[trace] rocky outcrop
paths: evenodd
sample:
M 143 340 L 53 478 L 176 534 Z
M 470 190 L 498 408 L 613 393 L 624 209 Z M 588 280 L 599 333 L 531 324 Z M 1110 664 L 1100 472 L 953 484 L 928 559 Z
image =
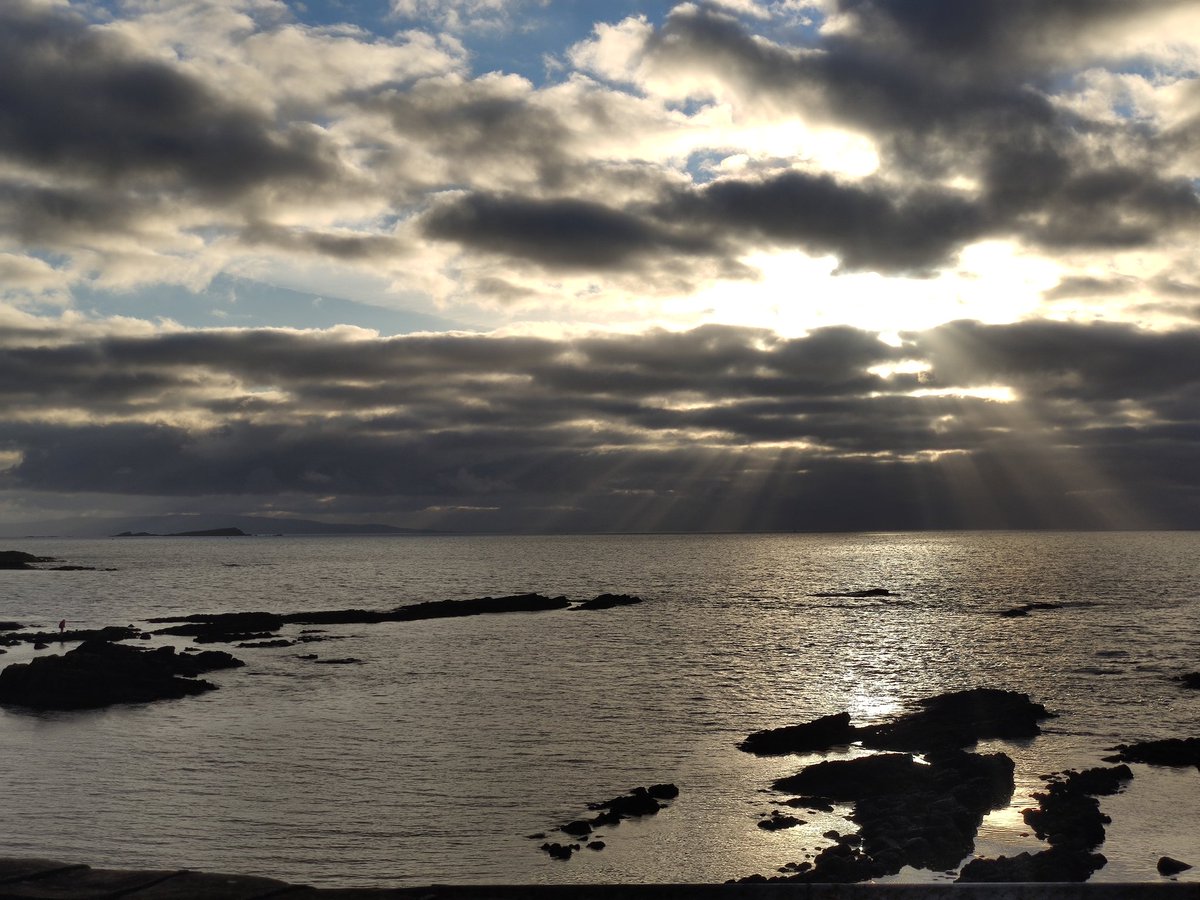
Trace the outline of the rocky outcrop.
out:
M 1169 877 L 1193 868 L 1193 866 L 1189 864 L 1167 856 L 1163 856 L 1157 861 L 1156 868 L 1161 875 Z
M 0 551 L 0 570 L 23 570 L 36 568 L 35 563 L 45 563 L 57 561 L 50 557 L 40 557 L 20 551 L 6 550 L 8 551 Z
M 982 755 L 953 750 L 929 757 L 927 764 L 918 763 L 910 754 L 884 753 L 847 760 L 826 761 L 809 766 L 796 775 L 774 782 L 775 790 L 814 792 L 834 800 L 854 802 L 850 819 L 859 825 L 859 834 L 837 837 L 839 850 L 829 849 L 815 860 L 812 871 L 796 876 L 802 880 L 821 881 L 862 880 L 857 876 L 874 877 L 897 872 L 904 866 L 942 870 L 955 867 L 973 848 L 976 831 L 988 811 L 1008 803 L 1014 788 L 1012 759 L 1001 753 Z
M 587 804 L 587 809 L 598 814 L 588 819 L 577 819 L 560 826 L 558 830 L 574 838 L 581 839 L 588 837 L 596 829 L 603 826 L 615 826 L 625 819 L 653 815 L 668 806 L 661 801 L 675 799 L 679 793 L 678 787 L 671 783 L 660 783 L 644 787 L 638 787 L 625 794 L 607 800 Z M 579 844 L 563 844 L 546 842 L 539 848 L 556 859 L 569 859 L 572 853 L 580 849 Z M 606 845 L 601 841 L 593 841 L 587 845 L 592 850 L 601 850 Z
M 834 592 L 822 592 L 811 594 L 812 597 L 825 598 L 864 598 L 897 596 L 890 591 L 884 588 L 869 588 L 871 589 Z
M 1181 683 L 1184 688 L 1191 689 L 1200 690 L 1200 672 L 1195 672 L 1191 673 L 1186 673 L 1174 679 Z
M 1148 764 L 1175 767 L 1195 766 L 1200 770 L 1200 738 L 1192 738 L 1182 739 L 1174 738 L 1117 746 L 1118 753 L 1104 758 L 1105 762 L 1144 763 Z
M 1031 611 L 1053 610 L 1062 609 L 1065 604 L 1048 602 L 1032 602 L 1008 609 L 1000 613 L 1001 616 L 1010 618 L 1017 617 L 1026 617 Z
M 643 602 L 640 597 L 622 594 L 617 595 L 604 593 L 590 600 L 572 606 L 572 611 L 589 610 L 602 610 L 617 607 L 635 605 Z
M 821 752 L 853 742 L 860 742 L 866 748 L 924 753 L 960 749 L 988 739 L 1024 739 L 1040 734 L 1039 721 L 1052 716 L 1043 705 L 1033 702 L 1027 694 L 994 689 L 979 688 L 943 694 L 918 701 L 916 710 L 884 723 L 870 726 L 852 726 L 848 713 L 827 716 L 805 724 L 754 732 L 738 745 L 742 750 L 760 755 Z
M 215 689 L 215 684 L 194 678 L 200 674 L 217 669 L 239 666 L 244 663 L 227 654 L 216 651 L 192 654 L 177 654 L 172 646 L 146 650 L 102 641 L 86 641 L 66 654 L 41 657 L 27 663 L 10 665 L 0 672 L 0 702 L 36 709 L 78 709 L 97 708 L 119 703 L 138 703 L 189 696 Z
M 1023 817 L 1039 838 L 1048 842 L 1051 848 L 1037 853 L 1023 853 L 1013 858 L 977 859 L 963 867 L 958 880 L 962 882 L 1001 882 L 1014 880 L 1044 882 L 1082 882 L 1108 862 L 1103 855 L 1093 852 L 1105 839 L 1105 826 L 1112 820 L 1100 811 L 1097 797 L 1119 793 L 1134 775 L 1128 766 L 1121 765 L 1110 768 L 1095 768 L 1082 771 L 1068 771 L 1047 776 L 1048 789 L 1033 795 L 1039 806 L 1022 810 Z
M 283 616 L 267 612 L 233 612 L 235 613 L 201 614 L 153 618 L 146 620 L 153 624 L 171 623 L 165 628 L 159 629 L 154 633 L 178 636 L 192 636 L 199 642 L 232 642 L 271 635 L 284 625 Z

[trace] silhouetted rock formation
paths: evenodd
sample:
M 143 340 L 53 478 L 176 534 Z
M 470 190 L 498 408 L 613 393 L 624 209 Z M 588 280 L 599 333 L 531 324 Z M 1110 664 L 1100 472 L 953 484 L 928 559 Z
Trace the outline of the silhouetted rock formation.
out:
M 1117 746 L 1118 753 L 1104 758 L 1106 762 L 1144 763 L 1148 764 L 1175 767 L 1195 766 L 1200 770 L 1200 738 L 1192 738 L 1182 739 L 1175 738 Z
M 887 589 L 881 588 L 872 588 L 863 590 L 853 591 L 831 592 L 822 592 L 811 594 L 812 597 L 829 598 L 863 598 L 897 596 Z
M 793 816 L 785 814 L 778 810 L 773 810 L 770 816 L 757 822 L 757 826 L 761 829 L 771 831 L 781 830 L 806 824 L 805 821 Z
M 667 806 L 660 801 L 673 799 L 679 795 L 679 788 L 671 783 L 661 783 L 635 788 L 627 794 L 587 805 L 587 809 L 599 813 L 590 819 L 577 819 L 560 826 L 558 830 L 574 838 L 586 838 L 598 827 L 618 824 L 626 818 L 653 815 Z M 580 849 L 579 844 L 543 843 L 540 848 L 554 858 L 566 860 L 570 858 L 571 853 Z M 605 847 L 604 841 L 592 841 L 587 848 L 598 851 Z M 541 833 L 532 837 L 539 838 L 544 837 Z
M 571 610 L 600 610 L 623 606 L 635 605 L 643 602 L 640 597 L 622 594 L 618 595 L 604 593 L 590 600 L 575 605 Z
M 1189 673 L 1179 676 L 1174 680 L 1180 681 L 1184 688 L 1200 690 L 1200 672 Z
M 57 561 L 50 557 L 40 557 L 20 551 L 6 550 L 8 551 L 0 551 L 0 570 L 14 570 L 35 569 L 34 563 L 44 563 Z
M 859 730 L 852 725 L 849 713 L 840 713 L 819 718 L 808 723 L 754 732 L 738 745 L 741 750 L 762 756 L 795 753 L 820 752 L 842 745 L 847 745 L 859 739 Z
M 1024 852 L 1014 857 L 1001 857 L 994 859 L 974 859 L 964 866 L 957 881 L 966 883 L 1001 882 L 1084 882 L 1097 870 L 1103 867 L 1107 861 L 1103 855 L 1078 852 L 1058 847 L 1036 853 Z
M 161 634 L 196 637 L 199 642 L 214 642 L 244 640 L 272 634 L 284 625 L 284 618 L 277 614 L 265 612 L 236 612 L 215 614 L 199 614 L 153 618 L 148 620 L 151 624 L 175 623 L 154 633 Z
M 853 801 L 855 806 L 850 818 L 860 826 L 859 834 L 837 837 L 839 849 L 829 848 L 816 858 L 812 871 L 795 877 L 812 881 L 858 880 L 898 872 L 905 864 L 916 868 L 951 869 L 973 849 L 976 831 L 988 811 L 1008 803 L 1014 788 L 1012 759 L 1001 753 L 982 755 L 953 750 L 930 757 L 928 764 L 917 763 L 911 755 L 891 753 L 817 763 L 772 784 L 776 790 L 816 792 L 838 801 Z
M 985 739 L 1022 739 L 1040 735 L 1040 721 L 1051 716 L 1044 706 L 1033 702 L 1026 693 L 980 688 L 944 694 L 918 701 L 917 710 L 880 725 L 853 727 L 848 713 L 826 716 L 808 723 L 752 733 L 739 745 L 740 749 L 760 755 L 819 752 L 856 741 L 871 749 L 925 752 L 964 748 Z
M 1054 610 L 1063 608 L 1064 604 L 1059 603 L 1041 602 L 1034 602 L 1011 608 L 999 614 L 1004 617 L 1026 617 L 1031 611 L 1048 610 Z
M 1162 875 L 1169 877 L 1193 868 L 1190 864 L 1177 860 L 1167 856 L 1163 856 L 1158 861 L 1156 865 L 1157 871 Z
M 963 868 L 958 880 L 962 882 L 1050 881 L 1063 882 L 1082 882 L 1107 863 L 1104 855 L 1092 852 L 1105 841 L 1105 827 L 1112 820 L 1100 812 L 1096 797 L 1117 794 L 1134 775 L 1128 766 L 1120 765 L 1110 768 L 1095 768 L 1082 771 L 1068 771 L 1047 776 L 1048 790 L 1033 794 L 1039 806 L 1023 810 L 1022 815 L 1038 837 L 1051 845 L 1048 850 L 1032 854 L 1027 852 L 1011 858 L 983 859 L 974 860 Z
M 38 709 L 75 709 L 96 708 L 118 703 L 136 703 L 183 697 L 215 689 L 215 685 L 193 677 L 205 672 L 244 664 L 228 654 L 215 651 L 193 654 L 176 654 L 173 647 L 146 650 L 100 641 L 86 641 L 67 654 L 42 657 L 25 664 L 12 664 L 0 672 L 0 702 Z

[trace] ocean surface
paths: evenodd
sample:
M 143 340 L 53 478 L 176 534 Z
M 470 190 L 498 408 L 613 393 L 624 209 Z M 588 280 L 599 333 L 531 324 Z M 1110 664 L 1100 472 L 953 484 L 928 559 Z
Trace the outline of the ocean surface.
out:
M 1200 735 L 1200 692 L 1183 690 L 1171 677 L 1200 667 L 1200 533 L 923 533 L 901 534 L 718 536 L 168 538 L 4 541 L 2 546 L 116 571 L 0 571 L 0 618 L 50 626 L 140 625 L 150 616 L 246 610 L 384 609 L 405 603 L 535 591 L 583 601 L 603 592 L 637 593 L 643 605 L 592 612 L 559 611 L 327 628 L 327 641 L 289 648 L 234 650 L 248 665 L 206 676 L 221 688 L 197 698 L 68 714 L 0 710 L 0 855 L 37 855 L 106 866 L 203 869 L 273 876 L 327 887 L 489 882 L 709 882 L 774 871 L 829 844 L 821 832 L 851 828 L 837 812 L 773 834 L 755 826 L 774 798 L 767 785 L 821 757 L 754 758 L 735 747 L 750 732 L 844 711 L 863 724 L 898 713 L 909 700 L 980 685 L 1027 692 L 1058 715 L 1033 742 L 980 744 L 1014 757 L 1018 784 L 1012 805 L 987 817 L 975 853 L 992 856 L 1044 848 L 1019 817 L 1043 773 L 1096 764 L 1118 742 Z M 1100 801 L 1113 820 L 1101 850 L 1110 860 L 1093 880 L 1153 881 L 1161 854 L 1198 864 L 1179 880 L 1200 880 L 1200 771 L 1139 766 L 1126 792 Z M 607 849 L 552 861 L 529 836 L 587 814 L 586 805 L 654 782 L 675 782 L 681 796 L 656 816 L 602 829 Z M 1035 601 L 1068 606 L 1005 619 L 1003 609 Z M 832 599 L 815 593 L 888 588 L 890 597 Z M 298 656 L 358 657 L 360 665 L 317 665 Z M 893 880 L 951 880 L 946 873 L 906 870 Z M 25 644 L 0 657 L 0 666 L 35 655 Z

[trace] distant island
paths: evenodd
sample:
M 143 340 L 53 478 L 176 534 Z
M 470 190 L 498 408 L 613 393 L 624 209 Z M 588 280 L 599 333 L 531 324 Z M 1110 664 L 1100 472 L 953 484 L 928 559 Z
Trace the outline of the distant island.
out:
M 235 527 L 228 527 L 204 530 L 187 531 L 159 534 L 142 531 L 138 532 L 126 531 L 111 536 L 114 537 L 237 537 L 251 536 L 239 528 Z

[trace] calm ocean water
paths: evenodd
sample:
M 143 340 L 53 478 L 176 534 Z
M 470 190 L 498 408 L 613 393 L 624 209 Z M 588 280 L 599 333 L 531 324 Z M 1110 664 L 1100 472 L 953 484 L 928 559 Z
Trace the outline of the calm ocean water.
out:
M 1042 773 L 1095 764 L 1115 742 L 1200 735 L 1200 692 L 1182 690 L 1170 676 L 1199 669 L 1200 533 L 847 535 L 153 539 L 5 541 L 4 546 L 116 572 L 0 572 L 0 618 L 50 625 L 65 616 L 73 627 L 136 623 L 155 615 L 218 611 L 384 608 L 407 602 L 537 591 L 583 600 L 602 592 L 636 592 L 647 603 L 599 612 L 552 612 L 328 628 L 338 640 L 295 648 L 234 650 L 248 666 L 207 676 L 222 688 L 199 698 L 91 712 L 40 714 L 0 711 L 1 855 L 42 855 L 98 865 L 238 871 L 333 886 L 471 882 L 715 881 L 773 870 L 827 844 L 820 832 L 848 826 L 834 813 L 800 828 L 767 834 L 755 824 L 770 807 L 769 781 L 798 770 L 813 758 L 756 759 L 735 749 L 746 733 L 845 710 L 864 723 L 895 713 L 908 700 L 962 687 L 989 686 L 1026 691 L 1059 715 L 1029 744 L 994 743 L 1018 762 L 1014 804 L 986 820 L 976 851 L 989 855 L 1041 848 L 1019 817 Z M 1098 880 L 1158 880 L 1153 864 L 1163 853 L 1200 864 L 1200 772 L 1139 766 L 1126 793 L 1100 801 L 1112 819 Z M 553 862 L 527 836 L 581 816 L 588 803 L 661 780 L 678 783 L 682 795 L 659 816 L 603 830 L 607 849 Z M 998 616 L 1004 608 L 1037 600 L 1080 604 L 1015 620 Z M 812 594 L 884 586 L 899 596 L 867 599 L 817 598 Z M 361 666 L 316 666 L 297 655 L 361 658 Z M 949 879 L 941 873 L 904 871 L 901 880 Z M 3 665 L 34 655 L 24 646 L 0 658 Z

